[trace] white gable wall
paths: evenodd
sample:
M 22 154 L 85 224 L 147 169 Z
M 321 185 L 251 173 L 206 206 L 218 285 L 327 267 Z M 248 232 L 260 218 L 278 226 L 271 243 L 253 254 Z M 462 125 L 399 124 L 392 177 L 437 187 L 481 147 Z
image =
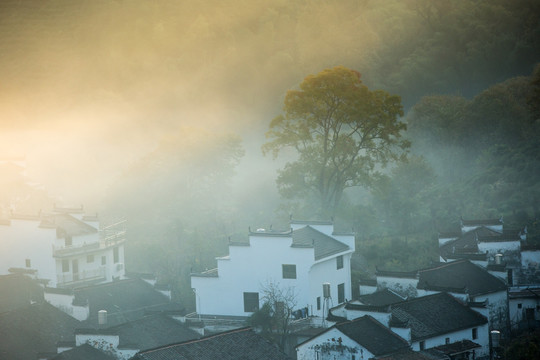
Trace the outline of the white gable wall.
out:
M 482 347 L 475 350 L 477 357 L 489 355 L 489 331 L 488 324 L 476 327 L 477 338 L 473 340 L 473 328 L 468 328 L 461 330 L 444 334 L 426 339 L 422 340 L 424 343 L 424 348 L 427 349 L 446 344 L 446 338 L 448 338 L 450 343 L 452 343 L 464 340 L 470 340 L 482 346 Z M 420 341 L 414 341 L 411 345 L 412 349 L 416 351 L 420 351 Z
M 494 255 L 498 253 L 503 253 L 506 251 L 520 251 L 520 243 L 519 239 L 514 241 L 510 241 L 490 242 L 478 242 L 478 248 L 479 252 L 483 253 L 487 252 L 491 255 Z
M 370 359 L 375 356 L 365 348 L 345 335 L 337 329 L 333 328 L 313 338 L 297 347 L 297 360 L 310 360 L 317 359 L 324 360 L 328 359 L 345 360 L 350 360 L 354 354 L 356 359 Z M 341 343 L 337 340 L 341 338 Z
M 251 312 L 244 312 L 244 292 L 254 292 L 259 293 L 259 305 L 263 305 L 264 299 L 263 289 L 270 283 L 277 284 L 285 291 L 289 289 L 294 290 L 296 297 L 296 309 L 307 307 L 310 314 L 321 316 L 324 302 L 322 284 L 328 282 L 331 286 L 331 300 L 329 308 L 338 304 L 338 284 L 344 284 L 344 298 L 350 300 L 352 296 L 351 292 L 350 267 L 351 250 L 321 260 L 315 261 L 314 247 L 292 247 L 292 235 L 275 236 L 262 233 L 250 235 L 250 246 L 242 246 L 233 244 L 229 246 L 229 255 L 218 259 L 218 277 L 203 277 L 195 275 L 191 277 L 191 285 L 195 292 L 197 313 L 207 315 L 250 316 Z M 296 265 L 296 279 L 283 279 L 282 265 Z M 337 270 L 337 262 L 336 257 L 343 255 L 343 268 Z M 317 297 L 320 297 L 321 308 L 317 310 Z M 331 233 L 331 229 L 326 229 L 326 224 L 320 228 Z
M 297 303 L 299 308 L 309 304 L 309 272 L 314 254 L 314 248 L 291 248 L 292 237 L 258 236 L 250 236 L 250 246 L 230 246 L 230 256 L 223 258 L 218 258 L 219 277 L 191 277 L 192 287 L 196 290 L 197 312 L 201 314 L 220 315 L 249 316 L 252 312 L 244 312 L 243 292 L 258 292 L 261 306 L 263 302 L 263 288 L 270 283 L 279 284 L 283 290 L 292 289 L 297 296 Z M 282 279 L 282 264 L 296 265 L 296 279 Z
M 8 268 L 26 268 L 26 259 L 30 259 L 31 265 L 28 269 L 33 269 L 38 270 L 37 277 L 43 279 L 47 279 L 55 281 L 56 276 L 55 261 L 52 257 L 52 248 L 56 238 L 56 229 L 51 229 L 39 228 L 40 221 L 34 220 L 21 220 L 13 219 L 10 225 L 0 225 L 0 274 L 4 275 L 9 273 Z
M 351 287 L 350 260 L 352 253 L 350 252 L 343 254 L 343 268 L 337 270 L 337 256 L 315 263 L 309 271 L 309 297 L 305 303 L 299 303 L 300 307 L 309 306 L 310 313 L 319 316 L 323 316 L 323 283 L 330 283 L 330 288 L 331 298 L 329 301 L 329 305 L 325 310 L 334 306 L 338 305 L 338 284 L 344 284 L 345 294 L 345 300 L 352 300 Z M 317 297 L 321 297 L 321 310 L 317 309 Z

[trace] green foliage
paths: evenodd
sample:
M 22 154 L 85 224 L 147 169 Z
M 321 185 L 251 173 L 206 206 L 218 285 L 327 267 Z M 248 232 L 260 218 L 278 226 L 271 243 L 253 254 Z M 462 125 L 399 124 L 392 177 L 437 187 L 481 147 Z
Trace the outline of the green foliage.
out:
M 316 197 L 319 202 L 319 214 L 333 215 L 341 202 L 344 190 L 350 187 L 370 184 L 370 178 L 376 171 L 376 166 L 384 166 L 391 161 L 401 160 L 409 144 L 401 138 L 401 133 L 407 126 L 398 120 L 398 116 L 403 115 L 400 98 L 381 91 L 371 91 L 360 81 L 360 73 L 340 66 L 306 77 L 300 85 L 300 90 L 289 90 L 284 101 L 284 115 L 277 116 L 271 123 L 266 137 L 271 140 L 262 147 L 265 154 L 270 152 L 276 157 L 283 148 L 293 148 L 298 155 L 298 160 L 287 163 L 279 173 L 277 181 L 280 192 L 284 198 L 303 198 Z
M 504 360 L 523 360 L 536 359 L 540 358 L 540 335 L 539 331 L 534 331 L 528 334 L 524 334 L 517 338 L 513 340 L 505 347 L 504 352 Z

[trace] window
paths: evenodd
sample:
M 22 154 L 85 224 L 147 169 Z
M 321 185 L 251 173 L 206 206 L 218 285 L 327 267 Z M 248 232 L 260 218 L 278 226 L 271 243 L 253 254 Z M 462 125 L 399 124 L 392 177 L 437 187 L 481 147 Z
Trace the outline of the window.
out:
M 316 301 L 317 305 L 317 310 L 321 310 L 321 297 L 319 297 L 321 296 L 317 297 Z
M 31 260 L 29 259 L 25 259 L 25 264 L 27 268 L 30 268 L 31 266 Z
M 253 312 L 259 309 L 259 294 L 255 292 L 245 292 L 243 293 L 244 301 L 244 312 Z
M 472 338 L 473 340 L 478 338 L 477 328 L 473 328 L 472 331 Z
M 62 263 L 62 272 L 69 272 L 69 260 L 63 260 Z
M 65 239 L 65 246 L 72 246 L 72 237 L 70 236 L 66 236 Z
M 114 247 L 116 248 L 113 248 L 113 253 L 114 263 L 118 263 L 119 261 L 119 251 L 118 247 Z
M 522 308 L 522 304 L 520 303 L 518 303 L 517 306 L 518 309 L 521 309 Z
M 94 255 L 87 255 L 87 259 L 86 262 L 89 263 L 93 263 L 94 261 Z
M 336 259 L 337 264 L 337 268 L 338 270 L 343 268 L 343 256 L 341 255 L 342 256 L 338 256 Z
M 101 265 L 106 265 L 107 261 L 106 260 L 106 256 L 102 256 L 101 259 Z
M 344 283 L 340 284 L 339 283 L 337 287 L 338 295 L 338 303 L 343 303 L 345 300 L 345 292 Z
M 283 263 L 282 268 L 283 279 L 296 279 L 296 265 L 290 265 L 284 264 Z
M 450 342 L 450 338 L 448 337 L 446 338 L 445 339 L 445 344 L 449 344 Z
M 424 350 L 425 350 L 425 341 L 420 341 L 419 346 L 419 347 L 421 351 Z

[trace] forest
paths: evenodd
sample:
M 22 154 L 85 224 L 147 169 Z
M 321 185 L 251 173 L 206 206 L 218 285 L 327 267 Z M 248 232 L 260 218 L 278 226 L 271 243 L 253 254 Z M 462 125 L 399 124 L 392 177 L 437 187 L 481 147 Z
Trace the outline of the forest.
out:
M 529 240 L 539 244 L 540 236 L 540 0 L 467 0 L 445 1 L 418 0 L 266 1 L 259 0 L 209 1 L 98 0 L 75 2 L 68 0 L 0 1 L 0 132 L 3 153 L 23 152 L 38 170 L 28 172 L 49 189 L 49 194 L 33 192 L 9 178 L 2 178 L 1 202 L 43 208 L 61 194 L 64 200 L 87 205 L 105 219 L 128 219 L 127 270 L 157 273 L 162 282 L 171 283 L 176 298 L 193 307 L 188 274 L 216 266 L 214 257 L 226 254 L 229 240 L 247 237 L 249 227 L 287 229 L 289 218 L 323 220 L 314 197 L 283 192 L 276 182 L 282 169 L 299 159 L 294 150 L 283 150 L 275 160 L 264 148 L 273 119 L 283 113 L 288 90 L 297 90 L 305 78 L 340 65 L 358 72 L 361 84 L 371 91 L 383 91 L 398 102 L 395 111 L 405 154 L 385 164 L 374 162 L 370 176 L 343 191 L 331 215 L 338 229 L 356 232 L 357 250 L 354 262 L 354 277 L 371 275 L 376 267 L 406 271 L 437 260 L 437 232 L 457 230 L 461 218 L 504 218 L 505 227 L 527 227 Z

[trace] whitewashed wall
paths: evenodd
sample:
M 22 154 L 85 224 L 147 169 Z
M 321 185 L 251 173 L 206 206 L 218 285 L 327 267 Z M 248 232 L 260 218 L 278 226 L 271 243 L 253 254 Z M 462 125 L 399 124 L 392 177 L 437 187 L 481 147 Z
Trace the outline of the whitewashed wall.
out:
M 483 302 L 487 300 L 487 306 L 489 314 L 488 319 L 490 324 L 492 328 L 497 330 L 502 329 L 506 327 L 506 322 L 508 314 L 508 299 L 507 292 L 508 291 L 504 290 L 499 292 L 483 295 L 481 295 L 471 298 L 471 301 L 476 302 Z
M 27 268 L 25 259 L 30 259 L 31 265 L 29 269 L 33 269 L 37 270 L 37 277 L 43 279 L 47 279 L 51 281 L 49 285 L 54 286 L 56 281 L 55 261 L 52 257 L 52 247 L 56 238 L 56 229 L 51 229 L 39 228 L 40 221 L 34 220 L 21 220 L 13 219 L 10 225 L 0 225 L 0 274 L 9 274 L 8 268 Z
M 343 268 L 338 270 L 336 260 L 337 254 L 326 260 L 315 262 L 313 248 L 291 247 L 292 241 L 291 236 L 267 236 L 263 234 L 250 235 L 250 246 L 241 246 L 233 245 L 229 246 L 229 256 L 217 258 L 219 277 L 205 277 L 191 276 L 191 286 L 195 292 L 197 313 L 208 315 L 220 315 L 249 316 L 252 312 L 244 312 L 243 292 L 258 292 L 261 306 L 264 298 L 263 289 L 270 283 L 278 284 L 283 290 L 292 289 L 296 296 L 296 308 L 308 308 L 309 312 L 315 315 L 322 315 L 322 284 L 328 281 L 331 285 L 331 293 L 333 304 L 337 306 L 338 294 L 337 288 L 338 284 L 344 283 L 345 299 L 351 299 L 350 264 L 351 251 L 343 253 Z M 296 265 L 296 279 L 282 279 L 282 268 L 284 264 Z M 317 310 L 316 298 L 321 296 L 321 310 Z M 325 226 L 321 226 L 321 230 L 332 232 Z
M 393 277 L 387 276 L 377 276 L 377 284 L 379 288 L 386 288 L 390 289 L 403 296 L 416 297 L 418 292 L 417 287 L 418 283 L 418 279 L 406 278 Z
M 44 296 L 45 300 L 51 304 L 65 313 L 80 321 L 88 320 L 90 311 L 88 305 L 84 306 L 77 306 L 73 305 L 74 295 L 62 294 L 53 293 L 45 291 Z
M 479 242 L 478 245 L 479 252 L 483 253 L 487 252 L 491 255 L 494 255 L 498 253 L 503 253 L 506 251 L 520 251 L 520 240 L 512 241 L 490 242 Z
M 476 350 L 476 355 L 477 357 L 489 355 L 489 332 L 488 325 L 486 324 L 482 326 L 476 327 L 478 336 L 476 340 L 472 338 L 472 328 L 469 328 L 458 331 L 445 334 L 423 340 L 425 344 L 425 349 L 447 344 L 446 343 L 446 338 L 449 338 L 449 342 L 452 343 L 464 340 L 470 340 L 482 346 L 482 348 Z M 414 341 L 411 346 L 413 350 L 420 351 L 420 341 Z
M 349 360 L 353 357 L 350 355 L 355 355 L 356 359 L 370 359 L 374 357 L 374 355 L 338 330 L 334 328 L 300 345 L 297 349 L 297 360 L 312 360 L 316 359 L 325 360 Z M 340 338 L 342 339 L 341 346 L 337 340 Z M 317 352 L 320 354 L 317 358 Z

